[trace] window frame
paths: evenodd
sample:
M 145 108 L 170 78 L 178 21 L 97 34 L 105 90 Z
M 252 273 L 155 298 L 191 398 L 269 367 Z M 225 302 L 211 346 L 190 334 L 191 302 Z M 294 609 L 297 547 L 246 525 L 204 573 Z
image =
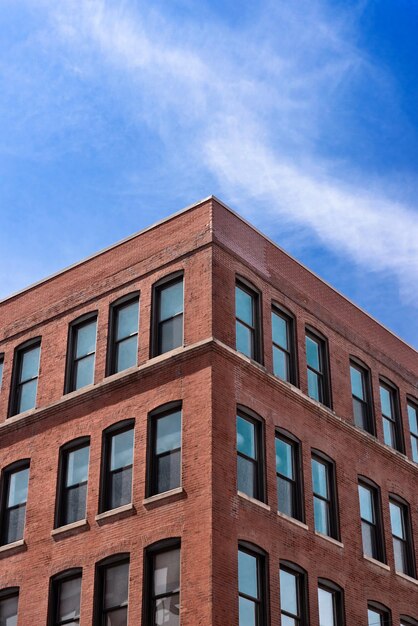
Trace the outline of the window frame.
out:
M 410 577 L 416 579 L 416 569 L 414 545 L 412 526 L 412 522 L 410 506 L 408 502 L 396 494 L 389 493 L 389 516 L 391 519 L 390 510 L 390 504 L 393 504 L 399 507 L 402 513 L 402 522 L 405 534 L 405 538 L 403 539 L 393 534 L 392 521 L 391 524 L 391 534 L 393 555 L 394 569 L 395 571 Z M 396 569 L 396 565 L 394 545 L 394 540 L 395 538 L 403 543 L 407 571 L 403 572 Z
M 376 436 L 376 430 L 374 410 L 373 395 L 371 380 L 371 371 L 361 360 L 354 356 L 350 355 L 349 361 L 350 375 L 350 388 L 352 399 L 352 404 L 356 400 L 365 406 L 366 424 L 366 429 L 355 423 L 355 416 L 354 405 L 353 408 L 353 424 L 364 431 Z M 352 367 L 361 373 L 362 379 L 363 392 L 366 400 L 363 400 L 354 394 L 351 383 L 351 369 Z
M 408 423 L 410 436 L 411 450 L 411 459 L 414 463 L 418 463 L 418 456 L 414 459 L 414 448 L 413 441 L 416 441 L 416 447 L 418 451 L 418 402 L 411 397 L 407 395 L 407 405 Z M 415 411 L 417 426 L 417 430 L 416 434 L 412 431 L 411 426 L 411 422 L 409 414 L 409 407 Z
M 383 620 L 383 626 L 392 626 L 392 614 L 389 608 L 382 604 L 378 602 L 372 601 L 367 601 L 367 611 L 371 610 L 379 614 L 379 616 L 385 620 L 388 619 L 386 623 Z M 368 623 L 368 615 L 367 617 L 367 625 Z M 379 624 L 375 626 L 380 626 Z
M 374 526 L 375 528 L 376 556 L 366 555 L 364 549 L 363 538 L 362 543 L 363 555 L 376 560 L 382 563 L 386 564 L 385 536 L 382 509 L 381 492 L 379 486 L 368 478 L 363 476 L 358 476 L 358 487 L 362 486 L 370 491 L 372 495 L 372 502 L 375 521 Z M 365 523 L 370 524 L 367 520 L 363 520 L 361 516 L 360 496 L 359 499 L 359 515 L 361 526 Z
M 279 582 L 281 570 L 288 572 L 297 578 L 296 584 L 297 600 L 300 613 L 300 617 L 296 617 L 288 612 L 283 610 L 280 599 L 280 615 L 284 614 L 294 620 L 297 626 L 308 626 L 309 615 L 308 596 L 308 583 L 307 572 L 301 567 L 295 563 L 285 560 L 280 560 L 279 569 Z M 280 588 L 279 599 L 281 592 Z
M 236 420 L 235 433 L 237 436 L 237 418 L 239 417 L 251 423 L 255 426 L 255 446 L 257 457 L 255 460 L 238 451 L 236 446 L 237 458 L 237 493 L 244 493 L 247 497 L 251 497 L 263 503 L 267 503 L 266 473 L 265 462 L 265 424 L 263 419 L 254 412 L 242 405 L 238 405 L 236 411 Z M 256 496 L 250 496 L 244 492 L 241 492 L 238 488 L 238 458 L 239 456 L 254 464 L 256 469 L 256 479 L 255 483 L 256 489 Z
M 269 593 L 269 579 L 268 574 L 269 568 L 268 555 L 263 549 L 256 545 L 249 542 L 240 540 L 238 543 L 237 558 L 237 578 L 238 606 L 240 597 L 246 598 L 252 602 L 256 601 L 258 608 L 256 615 L 256 626 L 267 626 L 270 622 Z M 239 591 L 239 551 L 247 554 L 256 559 L 257 569 L 257 585 L 260 598 L 256 599 L 244 593 Z M 239 620 L 239 605 L 238 607 L 238 622 Z
M 131 498 L 130 502 L 119 506 L 125 506 L 132 503 L 133 493 L 133 476 L 135 445 L 135 418 L 130 418 L 111 425 L 104 430 L 102 434 L 102 447 L 100 477 L 99 502 L 99 514 L 115 510 L 120 507 L 109 507 L 110 484 L 111 474 L 110 468 L 111 456 L 111 447 L 110 442 L 113 436 L 123 433 L 132 429 L 133 431 L 132 462 L 130 466 L 125 466 L 121 469 L 131 468 Z
M 9 399 L 9 404 L 8 417 L 12 417 L 26 411 L 35 409 L 37 405 L 37 396 L 41 365 L 41 348 L 42 338 L 41 336 L 37 336 L 26 341 L 15 348 L 13 360 L 11 385 Z M 24 381 L 20 380 L 21 373 L 24 355 L 39 346 L 39 359 L 37 376 L 31 378 Z M 24 411 L 20 411 L 19 400 L 19 389 L 25 384 L 34 380 L 36 380 L 36 386 L 35 403 L 33 407 Z
M 167 491 L 161 492 L 158 491 L 158 471 L 157 473 L 158 464 L 157 459 L 163 455 L 165 456 L 173 452 L 180 451 L 180 480 L 177 488 L 181 488 L 182 484 L 182 467 L 183 445 L 183 413 L 182 400 L 166 403 L 154 409 L 148 414 L 147 437 L 148 444 L 147 449 L 146 493 L 146 497 L 151 497 L 163 493 L 167 493 Z M 179 410 L 181 414 L 181 443 L 180 447 L 158 455 L 156 453 L 156 443 L 157 431 L 156 424 L 158 419 L 165 417 Z
M 0 546 L 10 545 L 15 542 L 5 542 L 6 534 L 6 511 L 8 511 L 12 508 L 19 508 L 19 505 L 14 507 L 7 507 L 7 501 L 10 484 L 10 476 L 23 470 L 27 469 L 29 470 L 28 479 L 27 498 L 24 505 L 25 507 L 25 517 L 22 536 L 20 539 L 16 539 L 15 541 L 19 541 L 24 540 L 26 523 L 27 504 L 29 493 L 30 467 L 30 457 L 13 462 L 1 470 L 0 493 Z
M 65 493 L 68 488 L 65 487 L 66 474 L 68 466 L 68 457 L 69 453 L 74 452 L 85 447 L 89 446 L 89 455 L 88 474 L 90 469 L 90 446 L 91 448 L 90 436 L 84 436 L 72 440 L 62 445 L 59 450 L 58 473 L 54 524 L 54 528 L 59 528 L 68 524 L 68 522 L 63 523 L 65 510 L 65 500 L 64 502 Z M 88 478 L 87 476 L 86 485 L 86 491 L 85 514 L 83 519 L 86 519 L 87 515 Z
M 418 626 L 418 620 L 404 614 L 400 616 L 400 626 Z
M 73 618 L 64 621 L 58 622 L 57 613 L 59 606 L 58 598 L 59 596 L 59 590 L 62 583 L 79 578 L 80 578 L 80 617 L 81 615 L 82 580 L 82 567 L 76 567 L 59 572 L 50 578 L 49 591 L 48 614 L 48 618 L 47 622 L 48 626 L 63 626 L 68 623 L 69 624 L 73 623 Z
M 97 347 L 98 315 L 98 310 L 94 310 L 82 315 L 69 323 L 68 332 L 66 365 L 64 391 L 64 395 L 75 391 L 79 391 L 93 385 L 95 380 L 95 371 Z M 94 352 L 89 353 L 80 358 L 75 359 L 77 333 L 79 329 L 89 324 L 95 320 L 96 322 L 96 327 L 95 348 Z M 77 389 L 75 387 L 75 364 L 84 358 L 93 355 L 94 355 L 93 374 L 93 378 L 92 382 Z
M 248 358 L 257 362 L 262 365 L 264 364 L 263 355 L 264 351 L 263 346 L 262 315 L 262 295 L 260 290 L 255 287 L 252 283 L 243 277 L 238 275 L 235 277 L 234 294 L 235 320 L 235 350 Z M 254 323 L 253 327 L 249 326 L 246 322 L 238 318 L 236 307 L 236 289 L 239 288 L 250 296 L 252 300 L 252 310 Z M 238 322 L 251 331 L 252 343 L 252 352 L 251 356 L 241 353 L 237 348 L 236 326 Z
M 383 443 L 392 449 L 402 453 L 405 453 L 405 448 L 403 436 L 402 420 L 400 403 L 399 390 L 393 383 L 383 377 L 379 377 L 379 394 L 380 412 L 382 420 L 383 438 Z M 380 387 L 385 388 L 389 393 L 392 412 L 394 416 L 392 420 L 389 416 L 384 415 L 381 400 Z M 384 421 L 385 419 L 392 424 L 395 445 L 393 446 L 385 442 L 384 427 Z
M 336 469 L 336 462 L 324 453 L 316 449 L 311 449 L 311 473 L 312 487 L 313 503 L 315 502 L 315 498 L 317 498 L 328 503 L 328 515 L 330 535 L 326 535 L 338 541 L 341 541 L 340 534 L 338 495 Z M 312 467 L 312 461 L 315 460 L 325 466 L 327 469 L 326 476 L 329 496 L 327 500 L 322 496 L 314 491 Z M 314 531 L 322 535 L 321 531 L 316 530 L 315 525 L 315 515 L 313 509 L 314 519 Z
M 274 348 L 276 348 L 287 354 L 288 358 L 288 363 L 289 377 L 285 380 L 297 387 L 299 383 L 298 376 L 297 353 L 297 333 L 295 320 L 295 316 L 289 311 L 274 301 L 273 300 L 271 308 L 272 340 L 272 355 L 273 373 L 279 380 L 283 380 L 274 373 Z M 282 318 L 287 323 L 287 340 L 289 348 L 290 349 L 286 350 L 278 344 L 275 343 L 273 339 L 273 315 L 276 315 Z
M 13 598 L 17 598 L 17 617 L 19 617 L 19 603 L 20 587 L 18 586 L 15 586 L 11 587 L 7 587 L 0 589 L 0 604 L 4 601 Z
M 120 343 L 128 338 L 127 336 L 120 340 L 116 340 L 118 315 L 118 311 L 138 301 L 138 316 L 136 333 L 132 333 L 129 338 L 136 336 L 137 340 L 136 355 L 136 364 L 129 367 L 136 367 L 138 364 L 139 328 L 140 318 L 140 291 L 135 291 L 119 298 L 110 304 L 109 310 L 108 334 L 106 368 L 106 377 L 125 371 L 131 368 L 126 368 L 122 370 L 116 371 L 116 365 L 117 347 Z
M 104 608 L 104 589 L 105 573 L 106 569 L 118 566 L 119 565 L 128 564 L 128 590 L 127 615 L 129 620 L 129 593 L 131 570 L 130 553 L 118 553 L 109 556 L 96 563 L 95 568 L 94 597 L 93 620 L 93 626 L 105 626 L 105 621 L 106 615 L 109 611 Z
M 151 619 L 153 614 L 154 604 L 153 579 L 154 569 L 154 558 L 159 554 L 176 550 L 180 550 L 180 568 L 179 593 L 180 613 L 181 611 L 181 598 L 182 594 L 181 590 L 182 582 L 182 546 L 180 537 L 173 537 L 157 541 L 145 547 L 143 554 L 143 590 L 142 613 L 142 624 L 152 624 Z
M 332 392 L 331 385 L 330 362 L 328 339 L 320 332 L 308 325 L 305 325 L 305 350 L 307 374 L 307 394 L 312 399 L 327 407 L 332 409 Z M 308 364 L 308 358 L 306 346 L 306 339 L 308 338 L 315 342 L 319 347 L 318 353 L 321 370 L 317 370 L 309 365 Z M 318 387 L 320 399 L 318 400 L 309 395 L 308 371 L 312 371 L 317 376 L 320 383 Z
M 182 341 L 180 346 L 176 346 L 173 350 L 185 346 L 185 340 L 185 274 L 182 268 L 161 278 L 152 285 L 151 326 L 150 349 L 150 358 L 166 354 L 171 351 L 161 352 L 160 347 L 160 324 L 162 323 L 159 319 L 160 310 L 161 292 L 164 289 L 179 282 L 183 282 L 183 303 L 182 314 L 179 313 L 169 319 L 182 315 Z
M 5 354 L 2 352 L 0 352 L 0 393 L 1 393 L 3 381 L 4 373 L 4 366 Z
M 291 517 L 305 523 L 304 496 L 304 484 L 303 473 L 302 450 L 302 443 L 298 438 L 288 431 L 277 427 L 275 430 L 275 445 L 278 438 L 292 447 L 292 461 L 294 477 L 293 481 L 291 481 L 286 477 L 283 476 L 283 480 L 293 483 L 294 515 L 290 516 Z M 278 513 L 288 515 L 279 509 L 279 496 L 277 487 L 276 486 L 278 505 Z M 276 465 L 276 484 L 280 476 Z
M 317 590 L 318 588 L 318 623 L 320 623 L 319 600 L 319 589 L 329 592 L 333 595 L 333 607 L 335 626 L 345 626 L 345 610 L 344 589 L 332 581 L 328 579 L 320 577 L 318 580 Z

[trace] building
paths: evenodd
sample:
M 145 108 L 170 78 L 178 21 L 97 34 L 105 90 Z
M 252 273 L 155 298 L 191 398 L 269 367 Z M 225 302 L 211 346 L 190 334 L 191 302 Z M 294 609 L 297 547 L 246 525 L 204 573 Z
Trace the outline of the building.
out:
M 126 625 L 203 626 L 395 626 L 418 625 L 418 428 L 418 353 L 289 256 L 213 196 L 0 302 L 0 348 L 2 376 L 0 399 L 1 538 L 0 557 L 0 626 Z

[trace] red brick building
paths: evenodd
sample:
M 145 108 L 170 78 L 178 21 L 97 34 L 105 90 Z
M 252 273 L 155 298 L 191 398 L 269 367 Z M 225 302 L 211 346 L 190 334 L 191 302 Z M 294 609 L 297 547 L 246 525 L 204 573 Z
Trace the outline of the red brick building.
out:
M 417 353 L 293 259 L 215 198 L 210 198 L 0 302 L 0 458 L 1 480 L 0 521 L 0 626 L 82 625 L 281 626 L 418 625 L 418 504 Z

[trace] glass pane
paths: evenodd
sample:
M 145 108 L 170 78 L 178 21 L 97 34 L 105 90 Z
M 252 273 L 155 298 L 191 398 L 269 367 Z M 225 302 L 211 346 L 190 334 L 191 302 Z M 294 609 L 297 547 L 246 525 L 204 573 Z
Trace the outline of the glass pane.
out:
M 276 471 L 281 474 L 287 477 L 292 479 L 294 478 L 293 467 L 293 446 L 279 438 L 276 438 Z
M 248 495 L 248 496 L 256 498 L 257 497 L 256 488 L 256 476 L 255 478 L 256 467 L 253 462 L 242 457 L 238 456 L 237 470 L 238 474 L 237 480 L 238 484 L 237 486 L 239 491 Z
M 256 604 L 253 602 L 243 597 L 239 597 L 239 626 L 257 626 L 256 619 Z
M 16 508 L 6 511 L 5 520 L 6 533 L 5 534 L 5 543 L 12 543 L 19 540 L 23 538 L 25 521 L 25 514 L 26 508 L 24 504 Z
M 158 454 L 181 447 L 181 411 L 179 410 L 162 417 L 156 419 L 156 453 Z
M 257 559 L 256 557 L 241 550 L 238 550 L 238 568 L 239 592 L 249 596 L 255 599 L 258 599 L 257 563 Z
M 74 379 L 75 381 L 74 390 L 79 389 L 94 382 L 94 368 L 95 358 L 94 354 L 89 356 L 82 359 L 74 364 L 75 370 L 75 375 Z
M 69 452 L 67 458 L 67 467 L 66 486 L 69 486 L 81 483 L 87 481 L 89 460 L 89 446 L 86 446 Z
M 274 375 L 283 380 L 289 381 L 289 355 L 273 345 L 273 367 Z
M 35 379 L 30 381 L 19 386 L 18 413 L 23 412 L 31 409 L 35 407 L 36 403 L 37 383 L 37 379 Z
M 250 326 L 253 326 L 253 297 L 245 291 L 240 288 L 241 287 L 236 287 L 236 317 L 238 318 Z
M 18 599 L 18 595 L 4 599 L 0 600 L 0 622 L 1 626 L 17 626 Z
M 281 609 L 297 617 L 299 612 L 298 607 L 297 581 L 297 577 L 296 575 L 281 569 L 280 572 L 280 597 Z
M 362 402 L 357 399 L 353 397 L 353 407 L 354 421 L 355 425 L 362 429 L 367 430 L 367 419 L 366 406 Z
M 79 358 L 88 354 L 95 352 L 96 336 L 96 320 L 94 320 L 89 323 L 75 329 L 76 335 L 75 358 Z
M 116 340 L 118 341 L 131 335 L 138 332 L 138 320 L 139 302 L 137 299 L 136 301 L 124 306 L 118 307 L 116 315 Z
M 29 468 L 25 468 L 25 469 L 11 473 L 9 479 L 9 489 L 8 493 L 7 506 L 10 507 L 20 504 L 25 503 L 27 499 L 28 485 L 29 472 Z
M 365 399 L 364 395 L 363 380 L 363 373 L 358 369 L 350 365 L 350 372 L 351 384 L 352 394 L 359 398 L 363 400 Z
M 183 280 L 181 280 L 176 283 L 161 289 L 160 294 L 160 314 L 159 321 L 163 321 L 175 316 L 176 315 L 183 312 Z
M 115 372 L 120 372 L 126 369 L 137 365 L 137 348 L 138 346 L 137 335 L 135 335 L 117 344 L 116 349 Z
M 179 594 L 176 594 L 167 598 L 161 598 L 156 601 L 155 614 L 155 620 L 154 622 L 155 626 L 179 626 L 180 622 L 179 619 L 180 611 Z
M 395 570 L 399 572 L 408 573 L 407 563 L 405 551 L 405 546 L 404 542 L 399 539 L 395 538 L 393 540 L 393 545 L 395 565 Z
M 418 437 L 412 436 L 411 437 L 412 457 L 413 461 L 417 462 L 418 464 Z
M 384 442 L 391 447 L 395 447 L 394 426 L 393 422 L 389 419 L 383 418 L 384 441 Z
M 254 357 L 253 356 L 253 331 L 248 328 L 242 324 L 238 320 L 236 323 L 236 349 L 250 358 Z
M 237 450 L 245 455 L 255 459 L 256 458 L 255 441 L 255 424 L 239 416 L 237 416 Z
M 368 609 L 368 626 L 382 626 L 382 622 L 380 614 L 370 609 Z
M 129 568 L 129 563 L 123 563 L 115 566 L 108 567 L 105 569 L 104 582 L 104 606 L 106 610 L 113 607 L 119 607 L 128 603 Z
M 320 380 L 319 375 L 308 369 L 307 371 L 308 383 L 308 396 L 318 401 L 321 401 L 320 388 Z
M 273 342 L 277 344 L 283 348 L 287 350 L 289 346 L 288 345 L 288 322 L 282 317 L 272 312 L 272 334 Z
M 127 607 L 123 607 L 106 615 L 106 626 L 127 626 Z
M 376 558 L 375 545 L 375 528 L 366 523 L 362 522 L 361 527 L 362 531 L 363 553 L 368 556 Z
M 374 523 L 374 515 L 373 498 L 371 490 L 362 485 L 358 486 L 360 505 L 360 510 L 362 519 L 369 521 L 370 523 Z
M 86 503 L 87 483 L 82 485 L 68 489 L 65 493 L 66 500 L 65 505 L 65 517 L 63 520 L 63 524 L 69 524 L 85 518 L 86 507 Z
M 154 596 L 172 593 L 173 592 L 179 592 L 180 586 L 180 549 L 178 548 L 157 554 L 154 558 Z
M 160 493 L 176 488 L 180 486 L 180 475 L 181 455 L 180 450 L 176 452 L 167 454 L 158 459 L 157 476 L 157 492 Z
M 183 315 L 179 315 L 160 324 L 160 353 L 164 353 L 174 349 L 183 345 Z
M 133 440 L 134 428 L 130 429 L 112 436 L 111 441 L 111 458 L 110 469 L 113 470 L 125 467 L 132 464 L 133 452 Z
M 4 362 L 2 357 L 0 360 L 0 390 L 1 388 L 2 382 L 3 370 L 3 366 Z
M 328 498 L 328 491 L 327 470 L 327 466 L 321 462 L 316 459 L 312 459 L 312 473 L 313 489 L 314 493 L 323 496 L 324 498 Z
M 294 517 L 293 489 L 293 484 L 283 479 L 278 476 L 277 478 L 278 498 L 278 510 L 283 513 L 289 516 Z
M 306 350 L 307 364 L 314 369 L 321 372 L 320 361 L 320 350 L 319 343 L 311 338 L 307 336 L 306 339 Z
M 329 520 L 328 509 L 328 503 L 315 497 L 314 498 L 314 512 L 315 530 L 323 534 L 330 536 Z
M 381 386 L 380 389 L 380 394 L 381 406 L 383 415 L 390 417 L 392 417 L 391 395 L 388 389 Z
M 110 508 L 115 508 L 131 502 L 132 482 L 132 468 L 120 470 L 111 475 L 110 498 Z
M 390 501 L 390 516 L 391 520 L 392 534 L 404 540 L 405 536 L 404 532 L 403 513 L 402 508 L 398 505 Z
M 334 595 L 333 593 L 319 587 L 318 592 L 319 611 L 320 621 L 320 626 L 336 626 L 335 620 L 334 609 Z
M 66 620 L 78 618 L 80 614 L 80 604 L 81 582 L 81 576 L 70 580 L 64 581 L 60 584 L 59 590 L 58 613 L 59 620 Z
M 19 382 L 25 381 L 38 376 L 40 351 L 40 346 L 37 346 L 32 349 L 25 351 L 22 355 L 22 360 L 21 373 L 20 377 Z
M 415 407 L 408 404 L 408 416 L 410 429 L 411 433 L 417 435 L 418 437 L 418 421 L 417 410 Z M 0 385 L 1 383 L 1 375 L 0 377 Z
M 298 623 L 295 619 L 285 615 L 282 615 L 281 618 L 281 626 L 298 626 L 299 621 Z

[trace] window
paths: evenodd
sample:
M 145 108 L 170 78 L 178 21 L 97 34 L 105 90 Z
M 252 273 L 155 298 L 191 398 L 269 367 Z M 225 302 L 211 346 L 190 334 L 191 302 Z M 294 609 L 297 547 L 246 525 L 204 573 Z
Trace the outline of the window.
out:
M 132 492 L 133 441 L 134 431 L 133 423 L 130 419 L 128 422 L 112 426 L 104 433 L 103 446 L 103 463 L 101 503 L 101 511 L 107 511 L 122 506 L 131 502 Z
M 318 588 L 319 625 L 320 626 L 343 626 L 344 622 L 343 591 L 336 585 L 328 581 L 320 581 Z
M 239 412 L 237 416 L 237 475 L 238 491 L 262 501 L 264 497 L 263 453 L 262 438 L 262 424 L 259 420 Z
M 312 398 L 327 406 L 330 406 L 330 398 L 328 372 L 327 353 L 327 345 L 325 340 L 316 335 L 311 332 L 307 331 L 306 336 L 307 379 L 308 381 L 308 395 Z
M 0 591 L 0 622 L 1 626 L 17 626 L 18 606 L 19 592 L 19 588 L 13 587 L 15 588 L 7 588 Z
M 146 583 L 146 589 L 144 595 L 144 608 L 145 618 L 142 622 L 150 626 L 179 626 L 180 622 L 180 545 L 179 540 L 166 540 L 147 548 L 145 562 L 146 571 L 144 579 Z
M 4 359 L 4 355 L 2 354 L 0 354 L 0 390 L 1 392 L 3 374 Z
M 275 445 L 276 453 L 276 470 L 278 501 L 278 511 L 296 519 L 303 520 L 302 491 L 301 469 L 300 458 L 300 443 L 294 438 L 280 433 L 276 433 Z
M 238 552 L 238 579 L 239 601 L 239 626 L 265 626 L 266 622 L 265 583 L 265 558 L 261 553 L 253 551 L 244 546 L 240 546 Z
M 418 407 L 410 401 L 408 403 L 408 415 L 410 431 L 411 438 L 412 458 L 414 462 L 418 463 Z
M 154 286 L 154 304 L 155 302 L 154 318 L 153 356 L 165 353 L 183 345 L 183 307 L 184 309 L 183 279 L 183 275 L 177 275 L 165 279 Z
M 139 307 L 139 297 L 130 295 L 129 297 L 115 303 L 111 306 L 110 313 L 109 347 L 108 352 L 109 357 L 108 366 L 108 373 L 113 374 L 137 365 L 138 335 Z
M 69 331 L 69 339 L 67 361 L 66 392 L 70 392 L 94 383 L 94 373 L 96 342 L 97 314 L 90 314 L 78 321 L 71 323 Z
M 1 545 L 8 544 L 22 539 L 24 534 L 26 506 L 28 490 L 29 468 L 29 461 L 22 461 L 3 471 L 3 476 L 1 530 Z
M 386 444 L 397 450 L 403 451 L 400 423 L 397 392 L 393 387 L 381 382 L 380 385 L 380 397 L 382 413 L 384 438 L 385 445 Z
M 236 310 L 236 349 L 250 358 L 261 362 L 261 354 L 260 317 L 260 301 L 259 294 L 246 285 L 241 282 L 237 281 L 235 290 Z
M 379 492 L 377 488 L 367 482 L 360 481 L 358 485 L 361 523 L 363 550 L 364 554 L 377 560 L 384 562 L 384 545 L 380 510 L 381 512 Z
M 312 457 L 312 476 L 314 507 L 314 514 L 315 530 L 325 535 L 338 539 L 337 503 L 336 498 L 335 469 L 333 462 L 322 457 L 316 455 Z
M 41 343 L 39 338 L 26 343 L 16 349 L 13 368 L 12 383 L 12 387 L 10 399 L 10 415 L 15 415 L 31 409 L 36 406 L 36 400 L 39 370 L 40 351 Z
M 89 462 L 89 454 L 90 450 L 89 439 L 82 439 L 68 444 L 62 448 L 60 456 L 59 481 L 57 504 L 57 510 L 56 525 L 57 527 L 72 523 L 76 521 L 84 519 L 86 515 L 86 506 L 87 486 Z
M 151 443 L 150 464 L 150 479 L 148 485 L 148 494 L 153 495 L 180 487 L 181 483 L 181 423 L 182 419 L 181 406 L 178 405 L 174 407 L 164 407 L 150 414 L 150 439 Z
M 385 607 L 377 603 L 368 603 L 368 626 L 391 626 L 392 623 L 390 611 Z
M 50 617 L 48 624 L 50 626 L 77 626 L 80 622 L 81 583 L 82 579 L 81 569 L 69 570 L 53 577 L 51 582 L 50 605 L 49 613 Z
M 390 500 L 390 512 L 395 568 L 396 571 L 415 577 L 415 566 L 413 554 L 411 524 L 408 505 L 402 501 L 392 498 Z
M 118 555 L 107 559 L 97 566 L 96 583 L 96 597 L 95 626 L 127 626 L 128 611 L 129 579 L 129 555 Z
M 367 369 L 362 367 L 351 360 L 350 365 L 350 373 L 352 397 L 354 421 L 355 425 L 370 433 L 374 434 L 373 419 L 369 373 Z
M 418 626 L 418 621 L 410 617 L 406 616 L 401 616 L 400 626 Z
M 305 626 L 307 617 L 306 592 L 306 575 L 303 570 L 293 565 L 280 564 L 280 594 L 281 616 L 281 622 L 282 626 Z
M 281 379 L 295 384 L 296 380 L 296 376 L 294 340 L 294 325 L 293 318 L 275 307 L 272 311 L 272 331 L 273 353 L 273 369 L 274 375 Z

